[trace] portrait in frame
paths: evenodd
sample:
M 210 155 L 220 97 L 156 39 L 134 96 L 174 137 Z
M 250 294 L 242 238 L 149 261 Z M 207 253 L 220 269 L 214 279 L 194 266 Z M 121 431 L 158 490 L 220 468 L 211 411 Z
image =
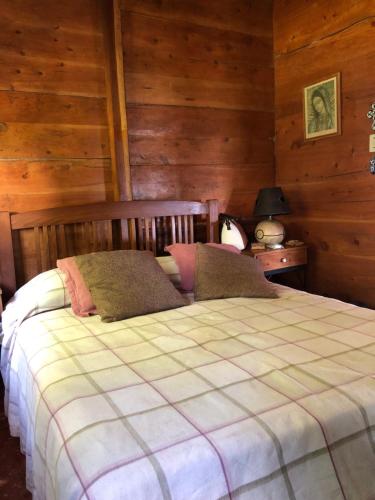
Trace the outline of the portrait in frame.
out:
M 303 89 L 304 132 L 305 140 L 314 140 L 319 138 L 332 136 L 341 134 L 340 90 L 340 73 L 329 78 L 308 86 Z

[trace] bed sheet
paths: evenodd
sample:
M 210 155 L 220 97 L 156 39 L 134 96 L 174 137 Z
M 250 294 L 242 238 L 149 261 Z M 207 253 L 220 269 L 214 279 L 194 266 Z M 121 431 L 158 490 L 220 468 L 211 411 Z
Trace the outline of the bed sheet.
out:
M 37 500 L 68 499 L 238 499 L 369 500 L 375 497 L 375 311 L 279 286 L 280 299 L 238 298 L 200 302 L 181 308 L 108 324 L 100 322 L 99 317 L 78 318 L 67 308 L 37 314 L 5 334 L 1 363 L 6 389 L 6 406 L 12 435 L 21 437 L 21 446 L 27 458 L 27 485 Z

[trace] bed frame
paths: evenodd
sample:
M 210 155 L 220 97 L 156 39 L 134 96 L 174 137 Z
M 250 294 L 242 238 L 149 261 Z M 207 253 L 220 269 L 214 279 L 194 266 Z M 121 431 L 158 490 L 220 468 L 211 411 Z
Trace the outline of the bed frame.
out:
M 37 274 L 56 267 L 56 259 L 95 251 L 125 249 L 151 250 L 156 255 L 162 254 L 166 245 L 177 242 L 186 243 L 194 243 L 196 230 L 205 226 L 205 235 L 198 236 L 207 241 L 218 241 L 218 200 L 210 200 L 206 202 L 182 201 L 134 201 L 110 202 L 55 208 L 19 213 L 0 212 L 0 283 L 5 301 L 13 295 L 17 288 Z

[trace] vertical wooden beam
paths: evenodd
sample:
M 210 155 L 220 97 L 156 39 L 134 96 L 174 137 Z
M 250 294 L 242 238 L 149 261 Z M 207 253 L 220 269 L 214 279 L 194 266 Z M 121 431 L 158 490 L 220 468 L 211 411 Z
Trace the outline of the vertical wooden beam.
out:
M 112 169 L 114 188 L 114 198 L 121 201 L 132 200 L 132 192 L 128 137 L 128 129 L 126 107 L 126 97 L 124 67 L 122 39 L 122 25 L 120 4 L 120 0 L 98 0 L 102 11 L 104 43 L 105 52 L 106 70 L 107 108 L 109 130 L 109 134 L 112 163 Z
M 0 266 L 0 285 L 3 295 L 4 303 L 13 296 L 16 290 L 16 283 L 15 268 L 12 237 L 10 218 L 10 214 L 7 212 L 0 212 L 0 253 L 1 257 Z

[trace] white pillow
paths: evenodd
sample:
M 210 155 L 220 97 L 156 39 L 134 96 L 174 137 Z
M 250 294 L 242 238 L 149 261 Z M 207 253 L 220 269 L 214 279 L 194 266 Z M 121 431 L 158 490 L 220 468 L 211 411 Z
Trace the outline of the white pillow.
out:
M 2 315 L 2 320 L 3 332 L 12 331 L 26 319 L 40 313 L 69 306 L 71 302 L 70 297 L 64 283 L 63 273 L 56 268 L 37 275 L 19 289 L 8 303 Z
M 181 277 L 179 269 L 175 260 L 173 256 L 169 255 L 170 256 L 166 256 L 156 257 L 156 259 L 163 270 L 167 275 L 176 288 L 179 288 L 181 281 Z

